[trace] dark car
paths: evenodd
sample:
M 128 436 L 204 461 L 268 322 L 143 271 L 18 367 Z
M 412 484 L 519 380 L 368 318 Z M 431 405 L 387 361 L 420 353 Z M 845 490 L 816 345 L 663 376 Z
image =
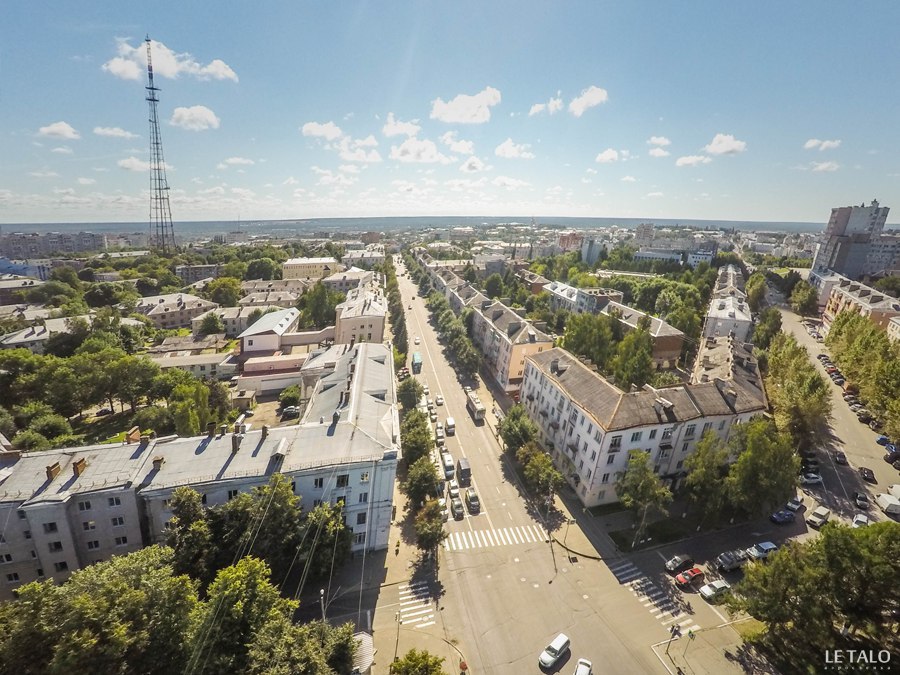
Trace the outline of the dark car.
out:
M 804 449 L 799 451 L 799 455 L 804 459 L 817 459 L 817 454 L 814 450 L 810 449 Z
M 846 383 L 845 382 L 844 378 L 840 377 L 838 377 L 833 379 L 835 385 L 841 386 Z
M 883 436 L 879 436 L 876 440 L 876 443 L 879 445 L 885 446 L 889 444 L 890 443 L 890 439 L 886 436 L 882 435 Z
M 95 416 L 98 417 L 105 416 L 113 414 L 113 410 L 109 408 L 102 408 L 95 413 Z
M 462 502 L 459 497 L 455 497 L 451 499 L 451 512 L 455 520 L 456 519 L 461 519 L 465 516 Z
M 861 412 L 857 414 L 858 420 L 862 423 L 867 424 L 873 420 L 872 416 L 866 412 Z
M 846 455 L 843 451 L 836 451 L 833 456 L 833 459 L 836 464 L 843 465 L 847 465 L 848 461 Z
M 774 523 L 779 525 L 790 524 L 795 521 L 795 513 L 789 510 L 779 510 L 778 512 L 774 513 L 770 516 L 770 520 Z
M 880 420 L 874 419 L 873 420 L 869 422 L 869 426 L 873 431 L 877 431 L 881 429 L 883 427 L 883 423 Z
M 862 510 L 866 510 L 869 508 L 870 504 L 868 497 L 866 493 L 858 492 L 853 492 L 853 498 L 854 502 L 857 507 Z
M 693 566 L 694 562 L 693 558 L 685 554 L 681 554 L 675 556 L 667 561 L 665 564 L 665 569 L 669 572 L 675 574 Z
M 819 461 L 816 459 L 803 459 L 801 462 L 801 466 L 804 472 L 818 472 L 820 465 Z
M 872 483 L 877 483 L 874 473 L 870 468 L 864 467 L 859 467 L 859 472 L 861 477 L 866 481 Z

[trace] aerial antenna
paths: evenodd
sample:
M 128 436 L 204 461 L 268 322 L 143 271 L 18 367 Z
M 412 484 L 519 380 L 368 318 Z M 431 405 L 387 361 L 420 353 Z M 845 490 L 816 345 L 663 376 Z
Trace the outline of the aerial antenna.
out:
M 151 50 L 151 40 L 148 34 L 145 39 L 147 54 L 148 82 L 146 99 L 149 103 L 150 145 L 151 154 L 150 159 L 151 188 L 150 203 L 150 232 L 151 246 L 164 255 L 176 252 L 176 246 L 169 197 L 169 192 L 157 110 L 159 88 L 154 86 Z

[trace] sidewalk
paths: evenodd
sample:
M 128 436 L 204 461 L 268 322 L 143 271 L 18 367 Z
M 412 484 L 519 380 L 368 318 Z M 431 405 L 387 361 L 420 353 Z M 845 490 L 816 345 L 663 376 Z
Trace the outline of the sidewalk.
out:
M 667 640 L 653 645 L 652 649 L 667 670 L 674 675 L 741 675 L 752 674 L 778 675 L 773 666 L 754 650 L 747 646 L 731 624 L 724 624 L 716 627 L 697 631 L 692 640 L 689 635 L 685 634 L 671 642 Z

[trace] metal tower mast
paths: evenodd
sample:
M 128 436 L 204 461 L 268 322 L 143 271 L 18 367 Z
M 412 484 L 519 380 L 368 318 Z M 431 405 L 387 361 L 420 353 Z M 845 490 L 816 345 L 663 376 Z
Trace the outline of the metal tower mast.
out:
M 148 34 L 146 40 L 148 76 L 147 95 L 146 99 L 149 103 L 150 145 L 151 156 L 150 161 L 151 186 L 150 205 L 150 238 L 153 247 L 165 254 L 176 252 L 176 248 L 169 197 L 167 178 L 157 111 L 158 98 L 156 93 L 160 90 L 154 86 L 151 56 L 151 41 Z

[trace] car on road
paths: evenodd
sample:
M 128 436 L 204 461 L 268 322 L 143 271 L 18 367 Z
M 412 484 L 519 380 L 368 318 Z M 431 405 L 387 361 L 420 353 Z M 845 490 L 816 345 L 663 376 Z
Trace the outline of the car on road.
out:
M 776 512 L 771 515 L 770 519 L 773 523 L 781 525 L 794 523 L 795 519 L 795 512 L 785 509 Z
M 464 393 L 466 393 L 467 394 L 472 392 L 472 387 L 471 387 L 467 385 L 463 387 Z
M 886 453 L 883 457 L 884 461 L 890 464 L 894 464 L 894 462 L 900 460 L 900 451 L 890 452 Z
M 846 455 L 843 451 L 836 451 L 833 455 L 833 459 L 836 464 L 843 465 L 847 465 L 848 461 Z
M 438 395 L 435 400 L 435 405 L 440 406 L 444 405 L 444 399 L 442 395 Z
M 854 404 L 849 405 L 849 409 L 853 412 L 857 412 L 863 409 L 863 408 L 862 404 L 858 403 L 854 403 Z
M 675 574 L 693 566 L 694 562 L 693 558 L 685 554 L 679 554 L 666 561 L 665 568 L 668 572 Z
M 441 510 L 441 516 L 443 521 L 449 521 L 449 510 L 447 504 L 447 500 L 440 496 L 437 500 Z
M 818 459 L 803 459 L 801 462 L 801 468 L 804 473 L 818 473 L 820 468 L 820 464 Z
M 855 515 L 853 519 L 851 524 L 852 528 L 856 528 L 863 527 L 867 526 L 871 522 L 868 516 L 860 513 Z
M 420 343 L 420 337 L 418 336 L 417 335 L 414 339 L 414 344 L 419 345 Z
M 577 661 L 575 670 L 573 675 L 592 675 L 592 663 L 588 659 L 581 658 Z
M 451 498 L 459 498 L 460 492 L 458 481 L 455 479 L 451 479 L 448 483 L 448 493 Z
M 542 652 L 539 657 L 539 665 L 544 668 L 550 668 L 554 666 L 565 652 L 569 649 L 570 640 L 564 633 L 559 633 Z
M 429 418 L 431 422 L 436 422 L 438 418 L 437 412 L 433 409 L 429 411 Z
M 806 521 L 809 526 L 819 529 L 826 524 L 829 520 L 831 513 L 829 509 L 823 506 L 819 506 L 807 517 Z
M 872 419 L 867 425 L 874 431 L 879 431 L 883 426 L 883 422 L 877 419 Z
M 764 542 L 760 542 L 747 549 L 748 556 L 751 560 L 760 561 L 764 561 L 779 548 L 773 542 L 765 541 Z
M 842 377 L 838 377 L 836 378 L 832 378 L 835 385 L 840 386 L 844 385 L 846 380 Z
M 462 502 L 458 497 L 451 499 L 451 511 L 453 515 L 454 519 L 463 519 L 465 514 Z
M 471 514 L 476 514 L 480 512 L 480 500 L 477 493 L 474 488 L 467 488 L 465 494 L 466 503 Z
M 866 510 L 870 508 L 870 504 L 867 493 L 857 491 L 853 493 L 853 500 L 858 509 Z
M 423 390 L 422 392 L 426 397 L 430 395 L 430 390 L 428 385 L 427 384 L 423 384 Z
M 859 467 L 858 471 L 861 477 L 866 481 L 870 483 L 877 483 L 877 481 L 874 472 L 870 468 L 866 467 Z
M 817 485 L 822 483 L 822 478 L 819 474 L 813 473 L 804 473 L 801 477 L 800 482 L 804 485 Z
M 703 580 L 704 574 L 702 570 L 698 567 L 692 567 L 679 574 L 675 578 L 675 582 L 680 586 L 689 586 L 694 583 Z
M 718 579 L 700 588 L 699 592 L 702 597 L 709 602 L 713 602 L 731 589 L 730 585 L 726 580 Z
M 95 413 L 95 416 L 98 417 L 104 416 L 111 415 L 113 414 L 113 410 L 109 408 L 102 408 Z
M 793 512 L 799 511 L 799 510 L 803 505 L 804 501 L 804 497 L 801 495 L 797 495 L 789 500 L 786 505 L 786 509 L 787 509 Z
M 830 358 L 828 354 L 824 353 L 820 353 L 817 355 L 817 359 L 821 360 L 825 360 Z
M 873 419 L 871 415 L 866 411 L 858 411 L 857 416 L 860 423 L 867 424 Z
M 876 439 L 876 443 L 879 445 L 885 446 L 889 444 L 890 444 L 890 440 L 887 436 L 881 435 Z
M 838 372 L 838 368 L 833 365 L 826 365 L 825 369 L 828 374 L 835 373 L 833 372 Z
M 720 572 L 729 572 L 739 569 L 745 565 L 748 559 L 747 551 L 742 549 L 738 549 L 733 551 L 727 551 L 722 553 L 716 558 L 715 563 L 716 569 Z
M 412 310 L 412 304 L 409 304 L 408 306 L 408 310 Z

